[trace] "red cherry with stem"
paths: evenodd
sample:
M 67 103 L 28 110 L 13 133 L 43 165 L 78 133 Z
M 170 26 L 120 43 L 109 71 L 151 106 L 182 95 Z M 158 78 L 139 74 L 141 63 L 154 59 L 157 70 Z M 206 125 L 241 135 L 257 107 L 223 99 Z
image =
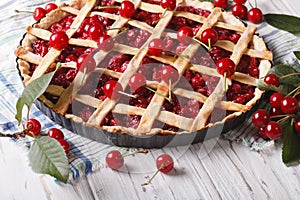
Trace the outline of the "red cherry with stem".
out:
M 62 50 L 68 46 L 69 38 L 65 32 L 61 31 L 54 33 L 50 36 L 50 41 L 49 39 L 50 46 L 58 50 Z
M 102 36 L 103 32 L 103 28 L 101 24 L 94 24 L 90 26 L 88 32 L 89 38 L 95 41 L 97 41 L 101 34 Z
M 267 126 L 265 125 L 270 121 L 270 117 L 269 114 L 266 110 L 260 109 L 258 110 L 253 114 L 252 118 L 252 122 L 255 126 L 259 128 Z
M 109 81 L 108 81 L 104 84 L 103 91 L 106 96 L 111 99 L 118 99 L 120 97 L 120 93 L 118 93 L 123 91 L 122 85 L 117 81 L 115 80 L 111 80 Z
M 169 84 L 170 79 L 172 84 L 173 83 L 177 81 L 179 77 L 178 71 L 172 66 L 168 65 L 163 67 L 162 68 L 161 73 L 161 77 L 162 81 L 163 81 L 169 85 Z
M 104 34 L 106 35 L 100 35 L 98 41 L 98 43 L 97 44 L 99 49 L 107 52 L 111 50 L 113 48 L 114 44 L 114 40 L 111 36 Z
M 68 154 L 70 150 L 70 144 L 64 139 L 59 139 L 58 141 L 60 144 L 64 149 L 66 154 Z
M 280 117 L 273 117 L 275 116 L 281 115 L 285 114 L 282 112 L 280 106 L 279 108 L 271 107 L 270 112 L 270 117 L 272 117 L 271 119 L 272 121 L 276 121 L 280 119 L 282 118 Z
M 46 15 L 46 11 L 42 8 L 40 7 L 36 7 L 38 8 L 35 8 L 33 15 L 34 20 L 38 21 Z
M 232 9 L 232 14 L 240 18 L 241 19 L 245 19 L 247 15 L 247 7 L 242 4 L 238 4 L 240 3 L 236 4 L 233 7 L 232 5 L 231 11 Z
M 294 127 L 295 125 L 296 132 L 300 134 L 300 120 L 299 120 L 297 122 L 296 120 Z
M 296 112 L 298 108 L 298 103 L 296 98 L 289 96 L 287 96 L 283 98 L 281 102 L 281 106 L 280 107 L 283 113 L 284 112 L 286 114 L 292 114 Z
M 236 67 L 234 62 L 229 58 L 225 58 L 221 59 L 217 62 L 216 67 L 217 70 L 219 74 L 224 75 L 226 72 L 226 77 L 231 77 L 235 72 Z
M 46 3 L 45 9 L 46 13 L 52 12 L 51 11 L 56 9 L 58 6 L 54 3 L 48 3 L 47 5 Z
M 132 92 L 136 91 L 139 88 L 145 85 L 146 85 L 146 78 L 143 74 L 139 73 L 134 73 L 136 74 L 133 74 L 129 80 L 129 85 Z
M 52 128 L 48 131 L 47 136 L 53 138 L 57 140 L 64 139 L 64 135 L 62 131 L 59 129 L 56 128 Z
M 173 11 L 176 7 L 176 0 L 161 0 L 161 3 L 160 4 L 162 8 L 167 9 Z
M 156 39 L 152 39 L 148 45 L 148 53 L 154 56 L 158 56 L 162 53 L 163 49 L 162 49 L 164 44 L 163 40 L 158 38 L 154 38 Z
M 113 150 L 109 152 L 106 156 L 106 163 L 108 167 L 112 169 L 117 170 L 123 166 L 124 164 L 124 159 L 121 153 L 119 153 L 121 152 L 117 150 Z
M 191 41 L 191 37 L 193 37 L 193 32 L 192 28 L 191 28 L 187 26 L 180 28 L 177 33 L 177 40 L 181 43 L 185 44 L 189 44 Z
M 120 8 L 119 12 L 122 17 L 127 18 L 131 18 L 135 13 L 135 5 L 131 2 L 126 0 L 122 2 Z
M 269 101 L 272 107 L 279 108 L 281 108 L 281 102 L 283 98 L 282 94 L 278 93 L 275 93 L 271 95 L 269 99 Z
M 271 74 L 266 75 L 264 79 L 264 82 L 268 84 L 273 85 L 277 87 L 281 86 L 280 85 L 280 83 L 278 77 L 274 74 L 271 73 Z
M 263 14 L 261 10 L 258 8 L 253 8 L 249 10 L 248 13 L 248 20 L 254 23 L 259 23 L 261 22 L 263 18 Z
M 233 0 L 234 2 L 240 4 L 244 4 L 247 0 Z
M 96 63 L 92 55 L 90 54 L 83 54 L 79 56 L 77 60 L 77 69 L 83 73 L 86 69 L 86 73 L 90 73 L 90 72 L 94 71 L 94 70 L 96 67 Z
M 264 131 L 265 129 L 265 133 L 270 139 L 274 140 L 277 139 L 281 137 L 283 132 L 281 127 L 277 122 L 271 121 L 265 126 Z
M 159 156 L 156 160 L 156 165 L 158 170 L 164 173 L 169 173 L 174 167 L 174 162 L 171 156 L 167 154 L 163 154 Z
M 35 119 L 32 118 L 28 120 L 26 126 L 26 128 L 29 134 L 34 135 L 38 135 L 40 133 L 41 129 L 41 125 L 39 121 Z
M 202 32 L 201 37 L 201 41 L 207 45 L 209 45 L 209 41 L 210 41 L 210 45 L 212 45 L 216 43 L 218 39 L 218 35 L 217 31 L 211 28 L 207 28 L 209 29 L 206 29 Z
M 228 7 L 228 0 L 214 0 L 214 4 L 217 8 L 218 7 L 225 9 Z

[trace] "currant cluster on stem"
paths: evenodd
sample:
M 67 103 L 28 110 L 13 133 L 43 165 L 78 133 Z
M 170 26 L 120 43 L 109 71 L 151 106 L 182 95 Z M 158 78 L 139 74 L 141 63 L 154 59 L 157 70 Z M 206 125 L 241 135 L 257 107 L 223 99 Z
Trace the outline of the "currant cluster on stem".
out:
M 68 142 L 64 139 L 64 135 L 62 131 L 60 129 L 54 128 L 52 128 L 48 131 L 47 136 L 56 139 L 64 149 L 66 153 L 67 154 L 68 154 L 70 150 L 70 146 Z M 40 134 L 41 130 L 41 125 L 39 121 L 33 118 L 32 118 L 28 120 L 26 124 L 25 129 L 26 134 L 28 134 L 32 136 L 36 136 Z

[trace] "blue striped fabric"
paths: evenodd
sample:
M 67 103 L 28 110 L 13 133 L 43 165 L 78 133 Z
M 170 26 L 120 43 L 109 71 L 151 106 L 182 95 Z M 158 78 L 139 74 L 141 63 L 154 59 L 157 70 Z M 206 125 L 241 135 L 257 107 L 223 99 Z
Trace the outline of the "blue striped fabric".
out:
M 32 10 L 37 6 L 46 3 L 50 1 L 34 1 L 22 0 L 16 1 L 10 0 L 0 1 L 0 8 L 2 12 L 0 12 L 0 59 L 1 57 L 0 72 L 0 131 L 6 133 L 12 133 L 20 130 L 14 117 L 16 112 L 15 107 L 16 102 L 23 88 L 23 85 L 19 77 L 15 61 L 14 50 L 18 45 L 24 33 L 26 26 L 35 22 L 29 14 L 15 14 L 14 9 L 25 10 Z M 66 136 L 67 140 L 71 145 L 71 151 L 69 156 L 69 160 L 71 168 L 71 179 L 77 179 L 80 175 L 89 173 L 98 168 L 107 152 L 116 148 L 98 143 L 74 134 L 54 123 L 46 116 L 34 106 L 31 109 L 31 117 L 36 118 L 43 123 L 43 131 L 47 131 L 49 128 L 56 127 L 62 129 Z M 274 53 L 274 62 L 279 63 L 283 61 L 288 61 L 293 62 L 296 58 L 290 53 L 294 50 L 300 50 L 300 40 L 293 35 L 276 29 L 264 23 L 258 26 L 258 31 L 265 40 L 269 47 Z M 257 138 L 256 131 L 249 120 L 239 127 L 225 134 L 226 138 L 233 141 L 241 142 L 254 149 L 260 149 L 270 143 Z

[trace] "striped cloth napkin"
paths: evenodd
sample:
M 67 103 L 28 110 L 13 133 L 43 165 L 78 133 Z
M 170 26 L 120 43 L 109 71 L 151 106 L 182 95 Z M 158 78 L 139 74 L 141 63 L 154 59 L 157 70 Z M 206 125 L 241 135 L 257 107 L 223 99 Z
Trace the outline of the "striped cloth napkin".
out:
M 16 1 L 12 0 L 0 1 L 0 18 L 2 19 L 0 22 L 0 59 L 1 57 L 0 67 L 0 131 L 4 133 L 13 133 L 20 130 L 14 117 L 16 112 L 15 108 L 16 102 L 23 88 L 16 66 L 16 59 L 13 52 L 18 45 L 25 31 L 27 25 L 34 23 L 31 15 L 25 14 L 15 14 L 14 9 L 25 10 L 32 10 L 36 7 L 51 1 L 36 1 L 22 0 Z M 71 146 L 71 152 L 69 156 L 69 161 L 71 169 L 71 179 L 77 179 L 80 175 L 89 173 L 99 168 L 107 152 L 118 147 L 101 144 L 79 136 L 59 126 L 52 121 L 34 106 L 31 109 L 31 118 L 37 118 L 42 124 L 44 132 L 53 127 L 62 129 L 67 139 Z M 265 40 L 268 45 L 269 49 L 273 51 L 274 55 L 274 63 L 277 64 L 285 61 L 294 62 L 296 59 L 291 52 L 295 50 L 300 50 L 300 39 L 291 34 L 274 28 L 265 23 L 258 25 L 258 31 Z M 243 143 L 253 149 L 259 150 L 270 143 L 258 138 L 255 129 L 251 124 L 250 120 L 247 121 L 235 129 L 225 134 L 224 137 L 230 140 Z M 194 151 L 192 147 L 190 151 Z M 263 104 L 259 106 L 265 106 Z

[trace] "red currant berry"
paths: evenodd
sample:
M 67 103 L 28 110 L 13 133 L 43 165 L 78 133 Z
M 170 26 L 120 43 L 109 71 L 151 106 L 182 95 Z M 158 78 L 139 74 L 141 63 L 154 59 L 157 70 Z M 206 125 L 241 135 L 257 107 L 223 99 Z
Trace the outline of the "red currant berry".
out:
M 217 8 L 218 7 L 225 9 L 228 7 L 228 0 L 214 0 L 214 4 Z
M 27 132 L 33 135 L 38 135 L 40 133 L 41 129 L 41 125 L 39 121 L 35 119 L 31 118 L 33 119 L 29 119 L 27 122 L 26 129 L 29 131 Z
M 142 86 L 146 85 L 146 78 L 143 74 L 139 73 L 134 73 L 136 74 L 133 74 L 129 80 L 129 85 L 132 92 L 136 91 L 136 90 Z
M 296 98 L 289 96 L 285 97 L 284 97 L 281 102 L 281 108 L 282 112 L 284 112 L 286 114 L 292 114 L 296 112 L 298 108 L 298 103 Z
M 270 117 L 268 112 L 266 110 L 260 109 L 258 110 L 253 114 L 252 118 L 252 122 L 255 126 L 259 128 L 261 127 L 265 127 L 268 122 L 270 121 Z
M 281 102 L 283 98 L 283 96 L 279 93 L 275 93 L 271 95 L 269 99 L 269 101 L 272 107 L 279 108 L 281 108 Z
M 236 5 L 232 6 L 231 11 L 232 9 L 232 14 L 240 18 L 241 19 L 245 19 L 247 15 L 247 7 L 242 4 L 234 4 Z
M 169 84 L 170 79 L 172 84 L 173 83 L 177 81 L 179 77 L 178 71 L 172 66 L 167 65 L 167 66 L 162 67 L 161 73 L 161 77 L 162 81 L 163 81 L 168 84 Z
M 167 9 L 173 11 L 175 9 L 176 5 L 176 0 L 161 0 L 161 3 L 160 4 L 162 8 Z
M 51 11 L 56 9 L 58 6 L 56 4 L 52 3 L 48 3 L 47 5 L 46 3 L 45 9 L 46 13 L 52 12 Z
M 248 20 L 254 23 L 259 23 L 261 22 L 263 18 L 263 14 L 261 10 L 258 8 L 253 8 L 249 10 L 248 13 Z
M 163 49 L 162 49 L 164 44 L 163 40 L 158 38 L 154 38 L 156 39 L 152 39 L 148 45 L 148 53 L 154 56 L 158 56 L 162 53 Z
M 265 133 L 265 131 L 263 127 L 260 127 L 258 130 L 258 134 L 261 138 L 266 139 L 268 139 L 268 137 Z
M 124 159 L 121 153 L 117 150 L 113 150 L 109 152 L 106 156 L 106 162 L 108 167 L 112 169 L 117 170 L 123 166 L 124 164 Z
M 206 44 L 208 45 L 209 44 L 209 40 L 211 45 L 212 45 L 216 43 L 218 39 L 218 35 L 217 31 L 213 30 L 215 29 L 209 28 L 207 29 L 206 29 L 202 32 L 201 37 L 201 41 Z
M 38 8 L 35 8 L 33 15 L 34 20 L 38 21 L 46 15 L 46 11 L 42 8 L 40 7 L 36 7 Z
M 232 34 L 229 36 L 229 37 L 232 42 L 236 44 L 240 38 L 242 36 L 240 34 L 236 33 Z
M 220 60 L 219 60 L 216 65 L 216 68 L 219 74 L 224 75 L 226 72 L 226 77 L 231 77 L 235 72 L 236 67 L 234 62 L 229 58 L 224 58 Z
M 89 54 L 83 54 L 79 56 L 77 60 L 77 69 L 83 73 L 86 67 L 86 73 L 90 73 L 90 72 L 94 71 L 94 70 L 96 67 L 96 63 L 93 57 Z
M 106 96 L 111 99 L 118 99 L 120 97 L 120 93 L 118 92 L 123 91 L 122 85 L 117 81 L 115 80 L 111 80 L 109 81 L 108 81 L 104 84 L 103 91 Z
M 61 130 L 56 128 L 53 128 L 49 130 L 47 134 L 48 137 L 55 138 L 57 140 L 64 139 L 64 135 L 62 131 Z
M 52 47 L 58 50 L 62 50 L 68 46 L 69 37 L 68 37 L 66 33 L 62 31 L 58 31 L 60 32 L 53 33 L 50 37 L 50 41 L 49 42 L 51 47 Z
M 60 144 L 64 149 L 66 154 L 68 154 L 70 150 L 70 145 L 67 141 L 63 139 L 59 139 L 58 141 Z
M 164 173 L 167 173 L 171 171 L 174 167 L 174 162 L 171 156 L 167 154 L 163 154 L 159 156 L 156 160 L 156 165 L 158 170 Z
M 135 13 L 135 5 L 131 2 L 127 0 L 126 0 L 122 2 L 120 8 L 119 12 L 122 17 L 127 18 L 131 18 Z
M 278 77 L 274 74 L 269 74 L 265 76 L 264 81 L 266 83 L 270 85 L 275 85 L 273 86 L 279 87 L 280 85 L 280 83 Z
M 296 132 L 300 134 L 300 120 L 298 120 L 295 124 L 295 126 Z
M 177 40 L 181 43 L 185 44 L 189 44 L 191 40 L 191 37 L 193 37 L 193 32 L 192 28 L 191 28 L 187 26 L 180 28 L 177 33 Z
M 108 35 L 100 35 L 98 40 L 98 44 L 97 44 L 99 49 L 107 52 L 111 50 L 112 49 L 114 45 L 114 41 L 112 37 Z
M 103 32 L 103 28 L 102 25 L 98 24 L 93 24 L 95 25 L 91 25 L 89 28 L 88 32 L 89 38 L 95 41 L 97 41 L 101 34 L 102 36 Z
M 273 121 L 270 121 L 265 127 L 265 133 L 269 138 L 273 140 L 277 139 L 281 137 L 283 132 L 282 133 L 282 129 L 278 123 Z
M 235 3 L 243 4 L 248 0 L 233 0 Z

